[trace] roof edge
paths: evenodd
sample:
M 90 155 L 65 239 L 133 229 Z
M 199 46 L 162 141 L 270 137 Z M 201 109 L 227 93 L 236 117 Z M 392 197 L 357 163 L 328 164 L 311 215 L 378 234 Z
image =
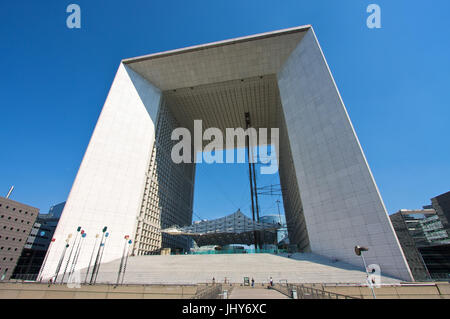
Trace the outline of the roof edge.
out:
M 261 33 L 218 41 L 205 44 L 196 45 L 182 48 L 145 55 L 131 58 L 122 59 L 120 63 L 126 64 L 130 64 L 152 59 L 165 57 L 180 54 L 218 47 L 239 43 L 243 42 L 250 41 L 258 40 L 275 36 L 283 34 L 288 34 L 307 31 L 313 27 L 309 24 L 300 26 L 272 31 L 268 32 Z

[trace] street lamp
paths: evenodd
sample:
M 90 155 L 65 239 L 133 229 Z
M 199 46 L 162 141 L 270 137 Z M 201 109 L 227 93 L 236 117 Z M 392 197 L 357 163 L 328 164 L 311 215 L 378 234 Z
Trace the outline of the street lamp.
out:
M 96 257 L 93 268 L 89 285 L 95 284 L 94 277 L 96 278 L 96 273 L 99 266 L 98 265 L 100 256 L 100 252 L 103 245 L 104 246 L 103 240 L 106 234 L 107 226 L 105 226 L 102 230 L 102 237 L 100 241 L 100 244 L 98 248 Z
M 74 259 L 72 264 L 70 274 L 69 272 L 69 277 L 73 276 L 78 260 L 79 256 L 83 246 L 84 240 L 83 240 L 87 235 L 85 231 L 83 229 L 81 232 L 81 236 L 77 249 L 75 253 Z
M 54 283 L 56 283 L 57 277 L 58 277 L 61 266 L 64 259 L 65 254 L 67 249 L 69 246 L 70 239 L 72 236 L 72 234 L 69 234 L 66 240 L 66 244 L 64 248 L 61 256 L 57 266 L 56 272 L 54 276 Z
M 125 235 L 127 236 L 124 236 L 125 242 L 122 255 L 120 264 L 118 274 L 116 286 L 118 285 L 120 280 L 120 276 L 122 272 L 123 262 L 124 264 L 125 252 L 127 247 L 127 243 L 129 238 L 129 235 Z
M 66 263 L 61 281 L 61 283 L 63 283 L 66 272 L 71 259 L 74 248 L 77 242 L 78 236 L 81 230 L 81 226 L 78 226 L 77 229 L 76 235 L 70 251 L 70 253 Z
M 372 283 L 370 282 L 369 275 L 367 268 L 366 262 L 363 253 L 364 251 L 368 251 L 369 250 L 367 247 L 359 246 L 355 246 L 354 248 L 356 256 L 361 256 L 364 264 L 364 268 L 366 273 L 367 279 L 367 281 L 371 289 L 374 299 L 376 299 L 376 296 L 373 287 Z
M 128 259 L 129 253 L 128 255 L 129 247 L 127 250 L 125 262 L 123 270 L 122 280 L 121 284 L 123 284 L 124 279 L 127 265 Z M 130 239 L 128 242 L 129 246 L 130 245 L 132 244 L 132 240 Z
M 107 239 L 109 236 L 109 232 L 106 232 L 104 235 L 105 239 L 103 243 L 100 244 L 101 251 L 98 264 L 97 267 L 96 274 L 95 272 L 94 284 L 95 286 L 97 278 L 101 264 L 102 258 L 106 243 Z M 106 230 L 106 226 L 104 229 Z
M 95 241 L 91 255 L 88 267 L 86 273 L 85 279 L 85 283 L 86 285 L 87 281 L 88 276 L 92 261 L 96 246 L 97 246 L 97 242 L 99 237 L 99 234 L 96 234 L 95 239 L 96 237 Z

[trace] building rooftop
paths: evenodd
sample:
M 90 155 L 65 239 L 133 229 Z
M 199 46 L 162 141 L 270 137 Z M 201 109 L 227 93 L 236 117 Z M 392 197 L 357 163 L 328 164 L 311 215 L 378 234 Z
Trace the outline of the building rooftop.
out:
M 215 42 L 141 56 L 122 60 L 123 63 L 145 78 L 156 87 L 162 91 L 232 80 L 277 73 L 286 60 L 304 36 L 305 32 L 312 28 L 309 24 L 296 27 Z

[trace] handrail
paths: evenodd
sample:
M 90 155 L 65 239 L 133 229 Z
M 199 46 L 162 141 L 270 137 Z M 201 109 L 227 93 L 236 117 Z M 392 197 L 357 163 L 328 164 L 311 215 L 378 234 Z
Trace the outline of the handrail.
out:
M 297 292 L 297 298 L 300 299 L 361 299 L 359 298 L 350 296 L 332 292 L 326 291 L 323 289 L 319 289 L 302 285 L 300 285 L 288 284 L 289 290 L 292 291 L 294 287 L 295 288 Z
M 222 292 L 222 285 L 220 284 L 213 284 L 213 285 L 197 291 L 195 295 L 194 295 L 192 299 L 219 299 L 220 295 Z
M 293 294 L 293 290 L 297 291 L 296 299 L 361 299 L 359 298 L 350 296 L 332 292 L 326 291 L 323 289 L 319 289 L 305 286 L 301 284 L 288 284 L 285 286 L 280 284 L 279 286 L 275 286 L 272 288 L 291 298 L 294 298 Z

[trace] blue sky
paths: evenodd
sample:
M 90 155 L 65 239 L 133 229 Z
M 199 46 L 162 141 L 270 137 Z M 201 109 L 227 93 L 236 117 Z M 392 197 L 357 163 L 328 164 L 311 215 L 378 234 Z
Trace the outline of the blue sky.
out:
M 313 25 L 343 98 L 389 213 L 402 208 L 417 208 L 429 203 L 431 197 L 450 190 L 450 135 L 448 125 L 450 117 L 450 47 L 448 31 L 449 1 L 356 0 L 272 1 L 255 0 L 199 1 L 115 1 L 111 0 L 31 1 L 0 1 L 0 59 L 2 75 L 0 81 L 0 193 L 4 196 L 12 184 L 16 187 L 11 198 L 39 208 L 46 213 L 50 206 L 66 199 L 119 63 L 124 58 L 306 24 Z M 238 207 L 249 211 L 247 165 L 203 165 L 198 166 L 195 205 L 195 214 L 207 219 L 233 212 Z M 366 6 L 374 2 L 381 6 L 382 29 L 372 30 L 366 27 Z M 82 26 L 80 30 L 66 28 L 66 7 L 71 3 L 80 4 L 82 16 Z M 276 213 L 275 197 L 261 203 L 263 213 Z M 277 183 L 278 176 L 261 178 L 261 185 Z

